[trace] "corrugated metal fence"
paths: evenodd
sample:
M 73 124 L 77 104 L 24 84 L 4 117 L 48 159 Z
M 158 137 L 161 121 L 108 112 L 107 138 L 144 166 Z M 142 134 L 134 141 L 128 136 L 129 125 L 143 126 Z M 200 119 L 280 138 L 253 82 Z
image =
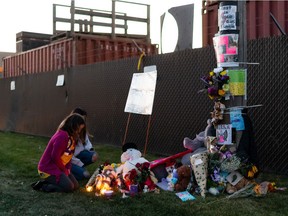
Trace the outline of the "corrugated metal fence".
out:
M 93 142 L 121 146 L 129 114 L 124 112 L 125 105 L 133 73 L 137 72 L 138 57 L 120 60 L 79 66 L 63 70 L 38 74 L 34 74 L 0 80 L 0 89 L 1 95 L 0 130 L 7 131 L 13 131 L 28 134 L 44 136 L 51 136 L 61 120 L 76 106 L 84 107 L 88 112 L 88 124 L 90 133 L 94 135 Z M 148 56 L 142 61 L 142 66 L 157 64 L 158 74 L 155 97 L 147 150 L 148 152 L 166 155 L 172 155 L 184 150 L 182 143 L 184 136 L 194 138 L 195 134 L 204 130 L 214 104 L 206 95 L 197 92 L 204 87 L 199 78 L 217 66 L 213 46 L 199 49 L 181 51 L 168 54 Z M 248 105 L 263 104 L 263 107 L 249 109 L 248 113 L 252 120 L 254 126 L 255 140 L 258 148 L 259 162 L 262 169 L 284 174 L 288 174 L 287 140 L 288 136 L 287 129 L 287 87 L 288 53 L 287 49 L 288 41 L 286 36 L 255 40 L 248 43 L 248 62 L 260 62 L 260 65 L 248 65 Z M 149 117 L 131 113 L 131 117 L 126 140 L 138 143 L 140 150 L 144 148 Z M 60 73 L 65 75 L 65 85 L 61 87 L 56 87 L 57 77 Z M 15 90 L 10 90 L 11 81 L 15 81 Z

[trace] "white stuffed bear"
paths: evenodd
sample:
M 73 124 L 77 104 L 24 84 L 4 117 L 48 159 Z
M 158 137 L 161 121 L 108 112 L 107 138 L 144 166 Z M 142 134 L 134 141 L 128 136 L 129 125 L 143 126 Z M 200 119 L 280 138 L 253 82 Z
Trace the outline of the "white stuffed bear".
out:
M 119 173 L 123 172 L 122 173 L 123 179 L 127 173 L 131 170 L 134 169 L 138 169 L 135 167 L 137 163 L 143 164 L 141 163 L 150 162 L 144 158 L 141 153 L 137 148 L 136 144 L 134 143 L 125 143 L 122 147 L 122 152 L 123 152 L 121 156 L 121 162 L 122 164 L 117 171 Z

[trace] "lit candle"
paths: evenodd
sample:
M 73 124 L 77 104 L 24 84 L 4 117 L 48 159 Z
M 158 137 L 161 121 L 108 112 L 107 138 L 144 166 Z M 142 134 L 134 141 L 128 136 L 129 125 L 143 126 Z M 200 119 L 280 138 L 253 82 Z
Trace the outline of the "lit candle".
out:
M 92 192 L 93 191 L 93 187 L 91 186 L 87 186 L 86 189 L 87 192 Z

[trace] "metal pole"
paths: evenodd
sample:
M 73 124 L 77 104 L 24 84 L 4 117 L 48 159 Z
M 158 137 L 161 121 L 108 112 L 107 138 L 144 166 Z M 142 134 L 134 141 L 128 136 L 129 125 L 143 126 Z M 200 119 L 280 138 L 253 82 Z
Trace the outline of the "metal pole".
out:
M 151 42 L 150 39 L 150 5 L 147 5 L 147 42 L 150 43 Z
M 246 22 L 247 24 L 246 17 L 246 1 L 238 1 L 239 19 L 239 40 L 238 57 L 239 62 L 247 62 L 247 27 Z M 246 106 L 247 104 L 247 100 L 245 100 L 245 97 L 241 96 L 238 101 L 237 104 L 238 105 Z M 243 67 L 246 69 L 247 68 L 247 64 Z
M 247 62 L 247 45 L 246 14 L 246 1 L 239 0 L 235 0 L 227 1 L 222 0 L 223 5 L 237 5 L 238 19 L 238 30 L 230 29 L 226 32 L 231 33 L 236 33 L 239 35 L 238 40 L 238 62 Z M 224 103 L 227 108 L 230 107 L 246 106 L 246 101 L 244 96 L 232 96 L 234 97 L 230 97 L 229 103 L 228 101 L 224 101 Z M 242 131 L 236 131 L 235 137 L 236 147 L 237 149 L 239 145 L 242 135 Z M 229 124 L 230 122 L 230 117 L 229 115 L 225 115 L 223 121 L 223 123 Z M 247 66 L 248 65 L 244 65 L 244 70 Z M 224 30 L 221 34 L 226 33 Z M 238 69 L 239 67 L 235 68 L 230 68 L 233 69 Z M 236 22 L 237 24 L 237 20 L 236 18 Z
M 71 30 L 72 36 L 74 34 L 74 30 L 75 20 L 75 0 L 71 0 L 71 6 L 70 10 L 71 16 Z
M 282 35 L 286 35 L 286 33 L 279 23 L 278 22 L 271 12 L 270 11 L 270 16 L 271 16 L 274 22 L 281 33 Z
M 239 32 L 238 51 L 238 61 L 241 62 L 247 62 L 247 35 L 246 16 L 246 1 L 237 0 L 238 4 L 239 22 Z M 244 96 L 234 96 L 233 105 L 231 102 L 231 106 L 245 106 L 247 105 L 247 101 Z M 240 143 L 243 132 L 244 131 L 236 131 L 236 135 L 235 139 L 236 143 L 236 148 L 238 148 Z M 245 65 L 243 69 L 247 69 L 247 65 Z M 248 73 L 246 73 L 247 77 Z
M 239 30 L 240 28 L 239 35 L 239 62 L 247 62 L 247 35 L 246 18 L 246 1 L 238 1 L 239 17 Z
M 116 16 L 115 12 L 116 14 L 115 4 L 115 0 L 112 0 L 112 33 L 111 31 L 112 35 L 112 39 L 115 39 L 115 23 Z
M 238 47 L 239 53 L 238 57 L 239 62 L 247 62 L 247 29 L 246 22 L 247 24 L 246 17 L 246 1 L 238 1 L 239 15 L 239 27 L 240 31 L 239 36 L 239 49 Z M 237 131 L 236 134 L 236 148 L 238 148 L 239 147 L 243 132 L 244 131 Z M 241 96 L 239 99 L 239 103 L 236 105 L 245 106 L 247 105 L 247 101 L 244 96 Z M 245 65 L 244 68 L 247 69 L 247 65 Z M 248 73 L 246 73 L 246 76 L 248 76 Z M 246 82 L 246 86 L 247 88 L 247 84 Z
M 53 4 L 53 35 L 56 35 L 56 4 Z
M 76 40 L 75 42 L 76 38 L 74 37 L 74 33 L 75 17 L 75 0 L 71 0 L 71 6 L 70 10 L 71 16 L 71 36 L 73 37 L 72 46 L 72 67 L 76 65 Z

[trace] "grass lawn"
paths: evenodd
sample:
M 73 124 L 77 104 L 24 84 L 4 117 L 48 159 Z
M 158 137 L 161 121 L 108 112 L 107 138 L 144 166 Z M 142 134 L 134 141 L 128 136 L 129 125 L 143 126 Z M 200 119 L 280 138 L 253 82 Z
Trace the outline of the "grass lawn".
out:
M 133 197 L 122 199 L 121 194 L 117 194 L 110 199 L 106 199 L 101 197 L 97 197 L 92 193 L 85 192 L 85 186 L 87 180 L 80 182 L 81 186 L 79 190 L 73 193 L 49 193 L 34 191 L 29 184 L 38 180 L 37 168 L 37 164 L 42 154 L 49 139 L 41 137 L 37 137 L 20 134 L 0 132 L 0 216 L 11 215 L 39 215 L 43 216 L 56 215 L 95 215 L 99 216 L 103 215 L 110 216 L 114 215 L 137 216 L 145 215 L 150 216 L 187 215 L 197 215 L 204 216 L 213 215 L 242 216 L 249 215 L 258 216 L 271 215 L 275 216 L 288 215 L 288 190 L 272 192 L 263 197 L 251 197 L 232 199 L 227 199 L 225 193 L 218 196 L 207 194 L 205 199 L 195 193 L 196 200 L 192 201 L 183 202 L 176 196 L 174 192 L 160 191 L 160 193 L 146 193 Z M 97 163 L 89 166 L 88 169 L 91 173 L 102 163 L 107 160 L 111 162 L 120 163 L 121 149 L 116 147 L 97 144 L 94 146 L 100 157 Z M 261 173 L 258 178 L 259 181 L 274 181 L 278 187 L 288 187 L 288 176 L 276 175 Z M 144 156 L 150 161 L 158 157 L 151 155 Z

